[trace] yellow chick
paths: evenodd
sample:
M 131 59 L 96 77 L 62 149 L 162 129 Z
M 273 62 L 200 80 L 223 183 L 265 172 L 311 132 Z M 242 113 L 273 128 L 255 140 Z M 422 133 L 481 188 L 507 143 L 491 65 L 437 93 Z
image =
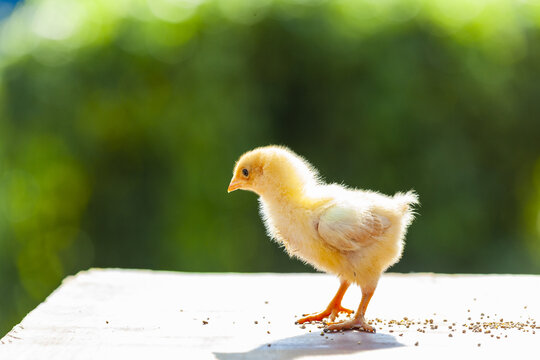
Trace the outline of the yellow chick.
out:
M 339 290 L 324 311 L 299 319 L 297 323 L 330 320 L 324 331 L 336 331 L 354 328 L 375 333 L 374 328 L 367 323 L 364 317 L 369 302 L 374 292 L 381 274 L 401 258 L 405 234 L 414 217 L 412 205 L 418 204 L 418 197 L 414 191 L 398 193 L 391 197 L 376 192 L 352 189 L 336 184 L 326 184 L 319 179 L 317 171 L 304 159 L 285 147 L 277 146 L 268 146 L 255 149 L 242 155 L 236 164 L 228 192 L 240 189 L 252 191 L 259 195 L 261 213 L 269 235 L 284 246 L 290 256 L 297 257 L 319 270 L 334 274 L 341 280 Z M 350 314 L 354 312 L 341 306 L 343 296 L 352 282 L 359 285 L 362 291 L 362 297 L 358 310 L 352 319 L 338 323 L 332 323 L 341 311 Z

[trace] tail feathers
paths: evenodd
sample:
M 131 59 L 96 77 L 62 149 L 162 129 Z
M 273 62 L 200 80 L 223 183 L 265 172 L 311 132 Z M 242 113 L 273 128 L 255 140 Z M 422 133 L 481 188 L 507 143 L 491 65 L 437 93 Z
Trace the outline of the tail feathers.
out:
M 414 211 L 413 206 L 419 204 L 419 197 L 413 189 L 405 193 L 399 192 L 394 195 L 394 199 L 396 200 L 398 208 L 402 211 L 403 214 L 410 213 L 410 215 L 414 215 Z

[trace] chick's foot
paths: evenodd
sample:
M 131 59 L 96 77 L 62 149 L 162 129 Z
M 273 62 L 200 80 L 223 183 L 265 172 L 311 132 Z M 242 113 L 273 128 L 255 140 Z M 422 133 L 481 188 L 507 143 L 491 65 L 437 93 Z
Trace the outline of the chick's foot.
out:
M 344 312 L 348 314 L 354 313 L 349 309 L 342 307 L 341 304 L 344 295 L 351 283 L 342 279 L 338 291 L 325 310 L 319 313 L 314 314 L 306 316 L 295 322 L 298 324 L 302 324 L 307 322 L 321 321 L 327 317 L 330 322 L 336 319 L 340 312 Z
M 340 304 L 339 306 L 329 307 L 321 312 L 306 316 L 296 321 L 297 324 L 302 324 L 308 322 L 322 321 L 327 317 L 330 322 L 335 320 L 340 313 L 352 314 L 355 311 L 342 307 Z
M 367 332 L 374 333 L 376 332 L 375 328 L 369 325 L 364 319 L 359 318 L 355 318 L 350 320 L 342 322 L 336 323 L 332 323 L 325 327 L 324 332 L 331 332 L 356 329 Z

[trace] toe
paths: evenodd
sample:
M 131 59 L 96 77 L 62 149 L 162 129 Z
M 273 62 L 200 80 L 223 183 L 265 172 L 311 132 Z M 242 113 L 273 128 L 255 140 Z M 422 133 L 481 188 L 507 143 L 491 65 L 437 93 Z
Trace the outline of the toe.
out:
M 297 320 L 296 323 L 298 324 L 302 324 L 308 322 L 321 321 L 329 315 L 329 313 L 325 312 L 320 312 L 322 313 L 318 313 L 306 316 Z
M 340 307 L 339 312 L 343 312 L 349 314 L 355 313 L 354 312 L 353 310 L 342 307 Z
M 335 320 L 339 315 L 339 311 L 335 310 L 333 311 L 332 311 L 330 315 L 329 314 L 327 323 L 331 323 L 335 321 Z
M 361 329 L 359 330 L 361 330 L 372 333 L 376 333 L 376 332 L 375 328 L 367 324 L 363 324 Z
M 339 323 L 332 323 L 327 325 L 324 330 L 326 331 L 324 332 L 330 332 L 343 330 L 350 329 L 350 326 L 349 328 L 347 322 L 343 322 Z
M 344 322 L 328 324 L 325 328 L 325 332 L 333 332 L 338 331 L 355 329 L 371 333 L 375 333 L 375 328 L 374 328 L 363 321 L 360 321 L 356 319 L 352 319 L 354 320 L 344 321 Z

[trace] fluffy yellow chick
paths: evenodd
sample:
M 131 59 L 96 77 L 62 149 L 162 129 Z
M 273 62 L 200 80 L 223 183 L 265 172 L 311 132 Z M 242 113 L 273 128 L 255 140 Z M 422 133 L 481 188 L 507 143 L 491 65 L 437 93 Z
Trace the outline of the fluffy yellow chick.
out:
M 338 292 L 324 311 L 300 319 L 298 323 L 321 321 L 327 317 L 330 322 L 324 331 L 335 331 L 355 328 L 370 332 L 376 331 L 365 321 L 364 314 L 382 273 L 401 258 L 406 231 L 413 218 L 412 204 L 418 204 L 418 197 L 413 191 L 398 193 L 391 197 L 376 192 L 352 189 L 336 184 L 326 184 L 319 179 L 317 172 L 308 162 L 287 148 L 278 146 L 268 146 L 255 149 L 242 155 L 236 164 L 228 192 L 240 189 L 252 191 L 259 195 L 261 213 L 269 235 L 285 247 L 290 256 L 297 257 L 319 270 L 337 275 L 341 282 Z M 341 306 L 342 299 L 351 282 L 360 285 L 362 292 L 362 297 L 358 310 L 352 319 L 338 323 L 332 323 L 340 312 L 352 313 L 352 311 Z

